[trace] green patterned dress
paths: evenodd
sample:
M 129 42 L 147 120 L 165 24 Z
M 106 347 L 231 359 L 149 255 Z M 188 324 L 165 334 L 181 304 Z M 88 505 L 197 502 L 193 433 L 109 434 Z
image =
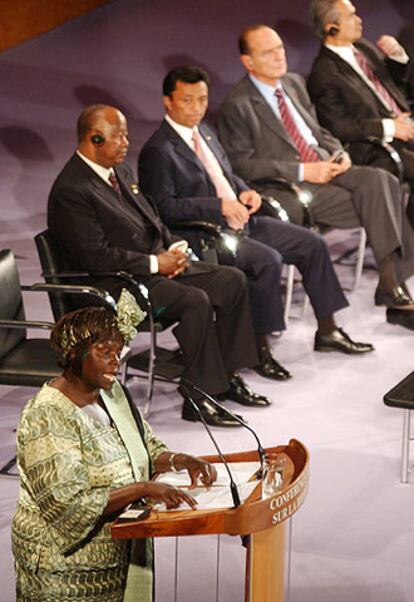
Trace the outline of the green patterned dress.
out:
M 126 540 L 112 540 L 110 532 L 110 525 L 101 518 L 108 501 L 110 490 L 137 481 L 148 480 L 150 471 L 148 453 L 152 463 L 167 448 L 153 433 L 148 424 L 144 421 L 146 450 L 121 386 L 116 382 L 109 393 L 103 391 L 101 396 L 115 426 L 106 426 L 91 417 L 59 391 L 46 384 L 25 406 L 19 423 L 17 439 L 17 454 L 20 477 L 20 491 L 17 508 L 12 525 L 12 539 L 15 561 L 17 602 L 64 602 L 68 601 L 117 602 L 123 601 L 152 602 L 152 548 L 150 540 L 137 540 L 132 543 Z

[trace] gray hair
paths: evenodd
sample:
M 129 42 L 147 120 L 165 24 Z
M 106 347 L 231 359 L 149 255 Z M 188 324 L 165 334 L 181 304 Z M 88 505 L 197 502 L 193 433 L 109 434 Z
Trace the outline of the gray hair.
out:
M 336 5 L 338 0 L 312 0 L 310 8 L 311 17 L 313 22 L 313 27 L 316 34 L 322 40 L 326 37 L 327 33 L 325 28 L 327 23 L 335 23 L 339 21 L 340 13 Z

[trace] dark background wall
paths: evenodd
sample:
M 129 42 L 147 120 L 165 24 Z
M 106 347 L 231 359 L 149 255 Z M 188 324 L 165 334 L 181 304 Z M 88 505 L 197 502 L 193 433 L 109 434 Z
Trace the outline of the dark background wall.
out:
M 160 89 L 162 79 L 168 69 L 180 63 L 191 62 L 205 66 L 212 76 L 211 107 L 213 115 L 226 91 L 243 75 L 236 48 L 236 40 L 239 30 L 248 23 L 263 22 L 277 28 L 286 42 L 290 68 L 304 73 L 308 70 L 318 45 L 309 27 L 308 0 L 254 0 L 227 0 L 200 2 L 192 0 L 117 0 L 52 31 L 4 52 L 0 57 L 1 92 L 0 97 L 0 246 L 19 246 L 21 241 L 30 238 L 33 232 L 44 227 L 47 195 L 56 174 L 75 148 L 75 123 L 80 110 L 86 105 L 97 102 L 109 103 L 120 107 L 128 117 L 131 142 L 129 162 L 135 170 L 138 149 L 155 128 L 163 114 Z M 414 0 L 360 0 L 357 5 L 365 24 L 365 33 L 371 40 L 383 33 L 397 34 L 407 19 L 414 20 Z

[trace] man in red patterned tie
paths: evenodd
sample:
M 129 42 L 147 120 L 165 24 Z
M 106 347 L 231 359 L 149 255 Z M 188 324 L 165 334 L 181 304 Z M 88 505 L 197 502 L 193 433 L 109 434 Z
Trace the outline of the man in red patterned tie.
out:
M 414 227 L 414 123 L 407 100 L 404 95 L 402 87 L 408 75 L 409 58 L 404 49 L 393 36 L 381 35 L 375 45 L 362 38 L 362 21 L 350 0 L 314 0 L 311 5 L 315 32 L 323 43 L 311 71 L 308 82 L 308 90 L 315 105 L 320 123 L 343 142 L 348 144 L 352 160 L 359 165 L 372 165 L 384 168 L 398 175 L 398 168 L 391 155 L 378 144 L 372 144 L 372 138 L 382 141 L 398 152 L 404 166 L 404 178 L 410 184 L 412 192 L 407 211 L 410 222 Z
M 218 123 L 219 134 L 236 174 L 261 193 L 275 196 L 287 211 L 292 221 L 302 224 L 303 211 L 294 194 L 278 189 L 276 179 L 283 178 L 313 193 L 311 211 L 317 224 L 342 228 L 361 226 L 365 229 L 379 268 L 379 280 L 375 294 L 375 304 L 387 306 L 387 320 L 414 330 L 414 304 L 404 281 L 414 273 L 414 233 L 403 210 L 401 187 L 396 177 L 384 170 L 370 167 L 354 167 L 339 141 L 319 125 L 302 77 L 288 72 L 284 45 L 278 34 L 266 25 L 255 25 L 245 29 L 239 37 L 240 60 L 248 73 L 227 96 L 221 108 Z

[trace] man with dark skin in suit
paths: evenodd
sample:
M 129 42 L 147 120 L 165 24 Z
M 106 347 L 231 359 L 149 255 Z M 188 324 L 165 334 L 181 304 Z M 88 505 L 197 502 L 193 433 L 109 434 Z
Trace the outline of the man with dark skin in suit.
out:
M 139 193 L 131 169 L 124 163 L 129 145 L 126 118 L 118 109 L 102 105 L 95 105 L 83 111 L 78 122 L 79 148 L 60 173 L 52 188 L 48 206 L 48 221 L 50 232 L 70 269 L 103 272 L 124 270 L 140 280 L 147 286 L 155 315 L 167 324 L 175 324 L 173 332 L 181 346 L 185 368 L 183 376 L 208 393 L 251 407 L 266 407 L 271 403 L 266 397 L 253 393 L 236 372 L 238 368 L 256 366 L 258 359 L 245 278 L 240 271 L 230 267 L 212 266 L 203 262 L 191 262 L 183 248 L 182 242 L 173 236 L 161 221 L 152 204 Z M 192 395 L 207 422 L 214 426 L 239 426 L 238 422 L 222 408 L 218 408 L 203 394 L 195 391 Z M 113 279 L 97 275 L 95 283 L 117 296 L 122 285 Z M 201 419 L 188 399 L 188 391 L 181 389 L 184 399 L 182 418 L 192 421 Z

